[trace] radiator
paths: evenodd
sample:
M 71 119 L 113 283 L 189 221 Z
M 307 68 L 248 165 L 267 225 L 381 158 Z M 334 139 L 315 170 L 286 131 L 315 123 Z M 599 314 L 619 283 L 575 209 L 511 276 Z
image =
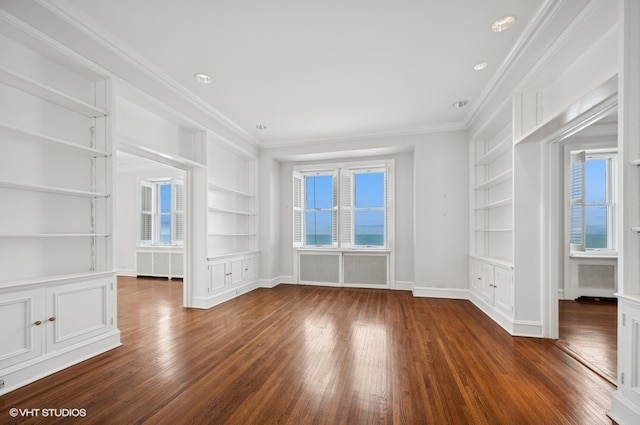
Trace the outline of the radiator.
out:
M 348 253 L 334 252 L 330 253 L 308 252 L 300 252 L 298 257 L 299 275 L 299 283 L 325 284 L 329 286 L 352 286 L 385 288 L 389 286 L 389 254 L 371 253 Z
M 346 284 L 358 284 L 376 286 L 386 286 L 388 283 L 388 255 L 358 254 L 347 254 L 345 253 L 343 257 L 343 265 L 344 275 L 343 282 Z
M 139 276 L 151 276 L 156 277 L 179 278 L 183 277 L 183 252 L 141 251 L 136 251 L 136 274 Z
M 319 283 L 340 284 L 340 254 L 301 253 L 299 256 L 299 279 L 301 283 Z
M 584 289 L 599 289 L 616 290 L 616 269 L 615 265 L 589 264 L 578 264 L 578 287 Z

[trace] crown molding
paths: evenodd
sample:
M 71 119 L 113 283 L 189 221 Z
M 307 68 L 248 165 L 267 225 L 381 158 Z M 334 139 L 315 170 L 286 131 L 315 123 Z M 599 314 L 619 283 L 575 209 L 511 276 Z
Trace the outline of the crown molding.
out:
M 124 43 L 103 29 L 98 29 L 99 25 L 87 25 L 91 20 L 85 16 L 75 7 L 64 0 L 37 0 L 35 1 L 48 11 L 89 38 L 137 69 L 147 76 L 207 115 L 245 141 L 256 147 L 260 145 L 258 140 L 217 110 L 192 93 L 159 69 L 153 65 Z
M 540 35 L 544 27 L 558 11 L 565 0 L 547 0 L 529 23 L 511 50 L 479 97 L 479 102 L 476 102 L 464 121 L 466 127 L 471 128 L 473 121 L 478 119 L 480 112 L 484 110 L 492 98 L 496 96 L 500 87 L 506 84 L 514 70 L 515 65 L 519 59 L 523 57 Z M 496 109 L 501 110 L 510 100 L 515 90 L 510 95 L 500 101 L 500 106 Z M 496 116 L 495 112 L 491 115 Z
M 316 138 L 263 141 L 261 145 L 261 150 L 265 150 L 306 145 L 312 145 L 341 142 L 360 141 L 364 139 L 377 139 L 386 138 L 415 136 L 425 134 L 461 131 L 468 130 L 464 123 L 459 122 L 457 123 L 450 123 L 437 126 L 423 127 L 418 127 L 411 129 L 399 129 L 368 133 L 361 133 L 345 136 Z

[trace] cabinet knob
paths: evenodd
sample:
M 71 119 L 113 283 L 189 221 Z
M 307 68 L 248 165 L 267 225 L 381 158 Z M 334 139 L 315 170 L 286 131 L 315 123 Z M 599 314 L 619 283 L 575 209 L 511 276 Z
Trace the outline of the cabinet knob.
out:
M 56 318 L 52 316 L 52 317 L 49 318 L 48 321 L 52 322 L 56 320 Z
M 34 321 L 34 325 L 38 326 L 42 324 L 43 323 L 39 320 L 35 322 Z

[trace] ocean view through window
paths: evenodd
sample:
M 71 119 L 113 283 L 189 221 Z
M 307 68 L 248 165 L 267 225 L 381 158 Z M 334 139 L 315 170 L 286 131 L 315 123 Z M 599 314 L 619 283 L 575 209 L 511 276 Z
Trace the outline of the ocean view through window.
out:
M 571 155 L 569 171 L 569 187 L 570 221 L 569 238 L 572 251 L 588 251 L 615 250 L 616 218 L 615 210 L 616 204 L 615 179 L 615 172 L 617 156 L 616 152 L 582 151 L 573 151 Z
M 388 187 L 389 167 L 384 163 L 374 166 L 353 165 L 349 166 L 338 166 L 334 168 L 312 169 L 293 172 L 293 198 L 294 246 L 322 248 L 371 249 L 384 249 L 389 247 L 389 216 Z

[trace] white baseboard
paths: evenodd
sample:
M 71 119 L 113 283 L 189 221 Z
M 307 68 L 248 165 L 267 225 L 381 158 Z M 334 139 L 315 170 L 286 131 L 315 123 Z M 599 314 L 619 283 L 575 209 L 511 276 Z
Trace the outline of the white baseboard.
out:
M 633 403 L 633 401 L 628 398 L 618 389 L 611 394 L 611 409 L 608 413 L 608 415 L 612 420 L 621 425 L 630 424 L 640 424 L 640 406 Z
M 225 288 L 211 295 L 204 297 L 193 297 L 191 305 L 192 308 L 204 309 L 208 309 L 242 295 L 260 287 L 258 279 L 253 281 L 249 282 L 229 288 Z
M 413 291 L 414 287 L 414 283 L 413 282 L 403 281 L 396 281 L 395 284 L 392 289 L 406 291 Z
M 279 276 L 274 278 L 268 279 L 259 279 L 259 287 L 264 288 L 273 288 L 281 284 L 295 284 L 295 279 L 291 276 Z
M 419 287 L 414 285 L 412 290 L 414 297 L 442 298 L 449 299 L 454 299 L 469 300 L 469 289 L 448 288 L 426 287 Z
M 134 269 L 119 269 L 117 272 L 117 276 L 130 277 L 136 277 L 137 275 L 136 270 Z
M 102 335 L 95 337 L 76 345 L 60 349 L 15 366 L 3 369 L 2 378 L 5 384 L 4 388 L 0 389 L 0 396 L 14 390 L 50 375 L 105 352 L 121 346 L 120 331 L 116 329 Z

